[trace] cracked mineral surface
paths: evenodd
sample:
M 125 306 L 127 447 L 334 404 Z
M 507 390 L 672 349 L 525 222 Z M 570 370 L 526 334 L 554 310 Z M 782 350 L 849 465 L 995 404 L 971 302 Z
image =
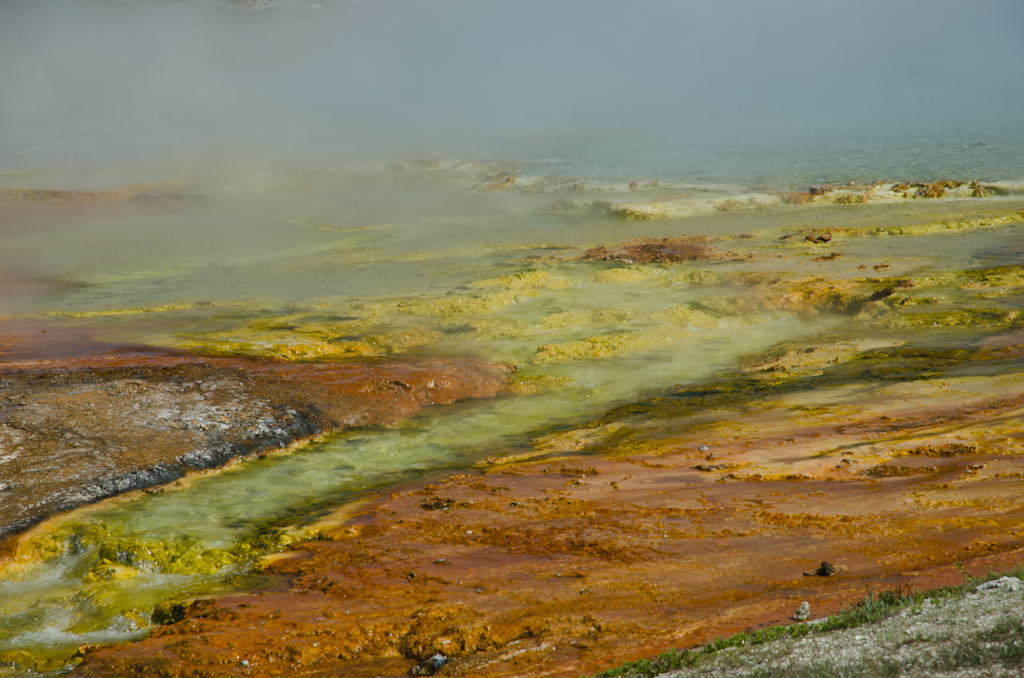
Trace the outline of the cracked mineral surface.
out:
M 175 480 L 189 472 L 215 468 L 236 459 L 273 452 L 320 435 L 355 426 L 388 424 L 414 413 L 424 405 L 495 395 L 504 388 L 506 367 L 477 360 L 456 359 L 365 361 L 344 364 L 297 366 L 274 361 L 201 357 L 134 348 L 96 354 L 0 361 L 0 537 L 20 532 L 48 516 L 125 492 L 157 486 Z

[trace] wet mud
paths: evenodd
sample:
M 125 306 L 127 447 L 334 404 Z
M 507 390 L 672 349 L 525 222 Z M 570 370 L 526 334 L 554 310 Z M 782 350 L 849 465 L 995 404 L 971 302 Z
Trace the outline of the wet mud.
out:
M 354 510 L 351 506 L 318 524 L 320 537 L 264 561 L 263 571 L 288 578 L 290 589 L 230 596 L 169 607 L 161 626 L 145 641 L 115 648 L 84 648 L 81 675 L 220 675 L 399 676 L 438 652 L 450 658 L 440 674 L 483 676 L 579 676 L 673 647 L 691 646 L 751 628 L 788 623 L 802 600 L 811 602 L 811 619 L 829 615 L 872 590 L 899 585 L 924 588 L 961 582 L 957 562 L 976 575 L 1024 561 L 1024 449 L 1018 423 L 1024 412 L 1024 345 L 1016 331 L 970 349 L 933 351 L 885 342 L 794 346 L 705 385 L 664 391 L 614 410 L 589 424 L 540 437 L 528 448 L 506 450 L 461 473 L 398 488 Z M 824 560 L 836 567 L 832 577 L 811 576 Z
M 233 460 L 271 453 L 317 436 L 351 427 L 390 424 L 418 412 L 423 406 L 491 396 L 503 391 L 509 367 L 471 358 L 365 360 L 342 363 L 295 364 L 271 360 L 199 356 L 138 346 L 115 347 L 76 331 L 50 325 L 48 329 L 20 327 L 0 336 L 0 450 L 0 537 L 15 534 L 52 515 L 128 491 L 150 488 L 178 479 L 189 472 L 219 467 Z

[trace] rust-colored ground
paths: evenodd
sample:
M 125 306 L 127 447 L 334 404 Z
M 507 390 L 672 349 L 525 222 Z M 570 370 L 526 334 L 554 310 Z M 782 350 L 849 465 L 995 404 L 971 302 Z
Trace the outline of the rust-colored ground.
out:
M 613 247 L 602 245 L 587 251 L 579 258 L 586 261 L 616 261 L 630 264 L 649 263 L 673 263 L 697 260 L 716 260 L 724 257 L 722 252 L 706 245 L 719 239 L 705 236 L 693 236 L 656 239 L 637 239 L 625 242 Z
M 323 522 L 324 538 L 266 562 L 266 570 L 289 579 L 290 590 L 237 595 L 194 604 L 185 619 L 158 629 L 142 643 L 88 650 L 79 672 L 89 677 L 138 674 L 158 676 L 398 676 L 437 651 L 451 657 L 446 676 L 579 676 L 672 647 L 690 646 L 752 627 L 786 622 L 803 599 L 809 601 L 813 618 L 829 615 L 867 592 L 896 585 L 926 588 L 961 582 L 957 561 L 976 574 L 1024 562 L 1024 460 L 1019 421 L 1024 413 L 1024 380 L 1015 361 L 1022 348 L 1014 344 L 953 357 L 844 346 L 790 352 L 749 368 L 744 390 L 753 400 L 715 400 L 726 385 L 662 394 L 610 413 L 592 425 L 547 436 L 529 449 L 508 451 L 467 472 L 409 486 Z M 805 576 L 825 560 L 839 571 L 834 577 Z M 874 361 L 888 366 L 889 381 L 870 373 Z M 788 381 L 825 378 L 817 390 Z
M 494 395 L 504 389 L 507 367 L 476 359 L 400 359 L 298 364 L 270 360 L 195 356 L 136 346 L 115 347 L 66 328 L 17 327 L 0 336 L 0 536 L 20 532 L 50 515 L 116 494 L 169 482 L 189 471 L 216 467 L 239 457 L 269 452 L 308 438 L 349 427 L 393 423 L 428 405 Z

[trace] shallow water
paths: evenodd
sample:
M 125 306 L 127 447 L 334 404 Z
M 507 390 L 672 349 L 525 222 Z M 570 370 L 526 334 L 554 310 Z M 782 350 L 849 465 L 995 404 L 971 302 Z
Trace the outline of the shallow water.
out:
M 728 153 L 712 169 L 688 169 L 649 150 L 643 165 L 627 161 L 617 141 L 593 145 L 571 139 L 514 144 L 498 149 L 513 160 L 437 160 L 257 173 L 240 169 L 207 176 L 154 173 L 132 198 L 4 203 L 9 225 L 0 235 L 0 269 L 11 280 L 29 280 L 31 293 L 2 300 L 19 317 L 86 328 L 99 339 L 222 353 L 317 361 L 403 354 L 474 355 L 518 365 L 510 393 L 491 400 L 435 408 L 394 427 L 342 433 L 285 456 L 252 461 L 159 494 L 114 501 L 43 530 L 41 553 L 56 554 L 53 560 L 17 565 L 0 584 L 0 651 L 50 670 L 65 664 L 79 645 L 127 640 L 144 635 L 157 602 L 267 584 L 246 575 L 258 557 L 316 533 L 306 528 L 321 516 L 384 488 L 479 462 L 492 454 L 543 453 L 543 434 L 586 423 L 614 406 L 670 386 L 699 382 L 745 365 L 774 346 L 819 335 L 902 338 L 951 346 L 1016 326 L 1013 313 L 1024 281 L 1010 273 L 1003 288 L 970 289 L 961 271 L 1020 265 L 1024 242 L 1015 227 L 1024 204 L 1013 185 L 985 198 L 904 199 L 852 205 L 782 204 L 777 196 L 812 177 L 858 180 L 915 167 L 875 148 L 875 164 L 837 166 L 823 173 L 812 154 L 795 174 L 749 166 L 746 174 L 730 170 Z M 715 258 L 653 265 L 579 260 L 589 247 L 634 239 L 711 235 Z M 815 307 L 814 285 L 851 283 L 873 292 L 904 277 L 918 280 L 909 311 L 886 305 L 856 317 Z M 937 167 L 960 169 L 966 179 L 1012 169 L 1001 156 L 970 151 L 948 166 L 937 160 L 952 147 L 937 144 L 930 157 Z M 692 216 L 637 221 L 618 218 L 614 205 L 672 206 Z M 805 231 L 835 233 L 825 250 L 802 242 Z M 52 173 L 33 176 L 35 186 L 71 185 L 71 180 Z M 968 316 L 919 316 L 937 305 Z M 158 543 L 175 556 L 144 554 Z M 22 177 L 4 176 L 3 184 L 25 187 Z M 827 252 L 840 252 L 842 260 L 815 260 Z M 509 186 L 492 187 L 513 173 Z M 969 315 L 979 305 L 990 315 Z
M 76 553 L 75 538 L 57 529 L 57 537 L 70 550 L 56 561 L 20 568 L 4 586 L 1 650 L 25 649 L 40 656 L 66 656 L 82 644 L 130 639 L 144 631 L 154 604 L 164 599 L 206 594 L 249 583 L 236 577 L 245 572 L 252 557 L 306 535 L 301 525 L 370 491 L 476 462 L 496 450 L 510 447 L 528 451 L 532 435 L 553 425 L 565 426 L 600 414 L 605 408 L 645 390 L 708 377 L 736 358 L 805 332 L 830 326 L 831 321 L 796 321 L 768 317 L 736 334 L 733 321 L 667 337 L 614 361 L 582 360 L 534 372 L 559 379 L 555 392 L 500 397 L 494 400 L 443 407 L 392 428 L 344 433 L 290 455 L 251 462 L 210 477 L 194 479 L 187 487 L 123 502 L 84 515 L 69 529 L 87 542 Z M 631 309 L 640 317 L 680 303 L 687 296 L 669 285 L 648 286 L 626 292 L 599 283 L 593 291 L 575 290 L 538 301 L 544 308 L 511 309 L 505 316 L 526 326 L 557 311 L 580 310 L 583 318 L 612 299 L 624 305 L 637 298 Z M 100 560 L 99 547 L 110 543 L 122 555 L 130 545 L 155 542 L 177 543 L 202 559 L 204 551 L 229 552 L 240 543 L 255 545 L 251 555 L 233 555 L 215 573 L 164 573 L 168 563 L 119 557 L 131 569 L 108 574 Z M 525 338 L 465 339 L 440 349 L 455 352 L 473 350 L 496 359 L 529 359 L 539 339 L 531 332 Z M 615 329 L 616 323 L 584 320 L 542 332 L 544 341 Z M 105 534 L 90 539 L 89 526 L 102 524 Z
M 930 224 L 1005 219 L 1024 204 L 1019 198 L 941 199 L 849 206 L 787 205 L 641 222 L 623 221 L 599 210 L 554 215 L 537 211 L 563 194 L 480 193 L 488 165 L 448 162 L 435 169 L 385 169 L 303 172 L 300 179 L 238 176 L 188 183 L 200 196 L 172 207 L 117 203 L 92 214 L 75 206 L 39 206 L 25 230 L 8 232 L 4 270 L 30 269 L 56 283 L 47 296 L 21 301 L 23 315 L 88 326 L 101 338 L 216 352 L 321 359 L 404 353 L 475 355 L 518 364 L 514 393 L 490 401 L 441 407 L 391 428 L 343 433 L 289 455 L 251 462 L 158 495 L 145 495 L 85 513 L 70 527 L 51 526 L 58 559 L 13 570 L 2 584 L 0 651 L 25 650 L 55 669 L 81 644 L 131 639 L 144 632 L 156 602 L 254 585 L 244 576 L 254 558 L 312 534 L 302 525 L 371 491 L 478 462 L 496 450 L 530 451 L 537 436 L 599 416 L 605 409 L 656 389 L 708 379 L 777 344 L 826 331 L 850 332 L 847 316 L 797 312 L 785 306 L 738 309 L 729 305 L 748 292 L 743 275 L 863 280 L 863 267 L 886 262 L 885 279 L 1005 265 L 1019 260 L 1013 225 L 934 231 Z M 713 235 L 726 260 L 645 265 L 575 260 L 588 247 L 637 237 Z M 638 193 L 611 181 L 583 196 L 591 204 L 675 196 L 682 188 L 658 186 Z M 836 230 L 831 249 L 844 254 L 842 264 L 813 261 L 799 235 L 816 227 Z M 136 555 L 153 543 L 171 544 L 181 551 L 174 562 Z M 921 227 L 920 235 L 863 236 L 858 229 Z M 738 189 L 707 186 L 702 195 L 735 196 Z M 945 289 L 954 305 L 975 300 L 970 294 Z M 1014 303 L 995 298 L 989 304 L 1010 309 Z

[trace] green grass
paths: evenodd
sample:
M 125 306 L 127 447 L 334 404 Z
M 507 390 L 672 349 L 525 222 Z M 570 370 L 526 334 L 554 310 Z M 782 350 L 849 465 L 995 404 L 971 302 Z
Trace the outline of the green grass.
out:
M 963 596 L 979 584 L 1004 576 L 1013 576 L 1024 580 L 1024 564 L 1011 571 L 1000 573 L 992 572 L 983 577 L 971 576 L 957 563 L 966 580 L 964 584 L 925 591 L 916 591 L 899 587 L 875 594 L 869 589 L 866 596 L 821 622 L 811 625 L 802 623 L 770 627 L 750 632 L 742 632 L 726 638 L 717 639 L 699 647 L 681 650 L 671 649 L 653 658 L 637 660 L 596 674 L 591 678 L 651 678 L 665 672 L 696 667 L 723 650 L 760 645 L 783 639 L 796 640 L 879 622 L 909 607 L 918 607 L 928 600 L 935 602 Z M 1017 619 L 1006 619 L 990 634 L 981 637 L 967 636 L 948 647 L 941 656 L 935 657 L 935 664 L 944 670 L 998 664 L 1009 667 L 1024 662 L 1024 625 Z M 893 660 L 883 660 L 852 668 L 839 669 L 823 664 L 789 668 L 784 672 L 767 666 L 754 675 L 759 678 L 858 678 L 898 676 L 905 667 Z M 997 643 L 999 647 L 989 647 L 985 643 Z

